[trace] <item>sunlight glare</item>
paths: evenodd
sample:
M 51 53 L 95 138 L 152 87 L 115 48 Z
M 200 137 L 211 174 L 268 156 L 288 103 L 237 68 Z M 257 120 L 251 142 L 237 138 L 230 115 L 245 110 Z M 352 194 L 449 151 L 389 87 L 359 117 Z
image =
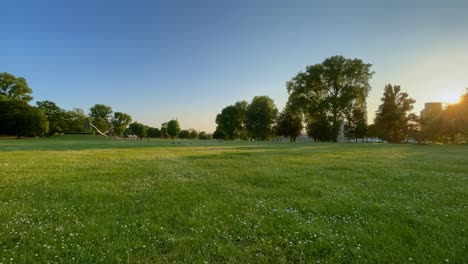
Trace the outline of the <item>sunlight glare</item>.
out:
M 455 104 L 459 102 L 460 98 L 460 94 L 457 94 L 453 92 L 447 92 L 443 95 L 442 100 L 443 103 Z

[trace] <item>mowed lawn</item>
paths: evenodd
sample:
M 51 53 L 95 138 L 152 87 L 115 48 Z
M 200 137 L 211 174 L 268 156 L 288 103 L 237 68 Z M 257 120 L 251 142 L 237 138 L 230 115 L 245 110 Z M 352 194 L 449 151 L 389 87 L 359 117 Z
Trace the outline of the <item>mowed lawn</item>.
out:
M 327 263 L 468 263 L 467 221 L 468 213 L 468 146 L 464 145 L 360 144 L 190 141 L 169 140 L 139 141 L 114 140 L 88 136 L 64 136 L 44 139 L 0 139 L 0 263 L 120 263 L 190 262 L 277 263 L 288 262 Z

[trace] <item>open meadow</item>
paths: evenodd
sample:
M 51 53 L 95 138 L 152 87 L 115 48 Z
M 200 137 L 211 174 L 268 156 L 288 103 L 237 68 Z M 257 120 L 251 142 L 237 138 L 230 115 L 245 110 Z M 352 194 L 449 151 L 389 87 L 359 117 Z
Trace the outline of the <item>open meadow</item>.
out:
M 222 262 L 245 263 L 269 262 L 372 263 L 468 263 L 468 145 L 366 144 L 190 141 L 176 140 L 129 141 L 107 139 L 95 136 L 64 136 L 40 139 L 0 139 L 0 263 L 87 263 Z

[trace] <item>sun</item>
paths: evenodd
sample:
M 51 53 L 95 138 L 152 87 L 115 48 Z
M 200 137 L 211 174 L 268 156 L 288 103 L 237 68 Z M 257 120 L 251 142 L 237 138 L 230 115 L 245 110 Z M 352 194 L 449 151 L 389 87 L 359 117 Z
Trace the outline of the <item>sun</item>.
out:
M 460 95 L 453 92 L 448 92 L 443 95 L 442 100 L 443 103 L 454 104 L 458 103 L 460 100 Z

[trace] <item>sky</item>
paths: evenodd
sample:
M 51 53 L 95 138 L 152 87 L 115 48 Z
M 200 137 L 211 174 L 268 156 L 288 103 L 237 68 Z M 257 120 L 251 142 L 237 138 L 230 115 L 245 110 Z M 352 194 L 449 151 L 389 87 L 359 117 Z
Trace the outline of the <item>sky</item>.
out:
M 395 1 L 270 1 L 239 0 L 155 1 L 45 0 L 41 1 L 3 0 L 1 4 L 0 29 L 0 72 L 7 72 L 26 78 L 33 91 L 34 101 L 51 100 L 64 109 L 81 108 L 87 113 L 92 105 L 100 103 L 111 106 L 113 110 L 130 114 L 134 120 L 158 128 L 163 122 L 176 118 L 183 129 L 191 128 L 213 132 L 216 126 L 215 117 L 223 108 L 241 100 L 251 101 L 254 96 L 266 95 L 272 98 L 280 111 L 289 97 L 284 84 L 308 65 L 316 64 L 331 56 L 342 55 L 348 58 L 358 58 L 371 65 L 375 73 L 370 83 L 372 88 L 368 98 L 368 119 L 372 123 L 386 84 L 398 85 L 416 101 L 414 111 L 418 114 L 426 102 L 437 101 L 450 102 L 463 93 L 468 85 L 468 0 L 433 1 L 429 0 Z

